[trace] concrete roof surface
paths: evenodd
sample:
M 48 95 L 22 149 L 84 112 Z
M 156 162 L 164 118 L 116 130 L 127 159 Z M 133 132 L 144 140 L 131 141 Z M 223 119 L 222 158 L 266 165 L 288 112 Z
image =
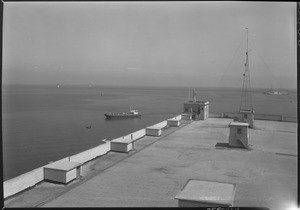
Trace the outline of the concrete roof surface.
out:
M 190 179 L 206 181 L 230 183 L 236 184 L 236 189 L 233 206 L 267 207 L 273 210 L 287 209 L 292 204 L 297 204 L 297 123 L 254 120 L 254 129 L 248 129 L 250 150 L 228 148 L 229 124 L 233 119 L 212 118 L 202 121 L 194 121 L 189 124 L 181 124 L 179 128 L 171 127 L 164 130 L 162 137 L 156 137 L 146 136 L 136 141 L 135 150 L 127 154 L 114 152 L 110 152 L 83 166 L 84 175 L 83 180 L 78 180 L 65 187 L 65 189 L 43 184 L 38 188 L 34 188 L 16 198 L 12 201 L 6 201 L 8 206 L 36 205 L 38 200 L 43 207 L 177 207 L 179 202 L 175 198 Z M 52 198 L 45 201 L 46 194 L 52 193 Z M 88 165 L 90 172 L 85 172 Z

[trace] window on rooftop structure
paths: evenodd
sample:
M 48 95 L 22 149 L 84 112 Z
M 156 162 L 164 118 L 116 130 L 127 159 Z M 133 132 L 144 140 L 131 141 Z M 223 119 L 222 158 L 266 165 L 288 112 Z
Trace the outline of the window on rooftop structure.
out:
M 237 134 L 242 134 L 242 128 L 237 128 Z
M 247 119 L 247 114 L 244 114 L 244 118 Z

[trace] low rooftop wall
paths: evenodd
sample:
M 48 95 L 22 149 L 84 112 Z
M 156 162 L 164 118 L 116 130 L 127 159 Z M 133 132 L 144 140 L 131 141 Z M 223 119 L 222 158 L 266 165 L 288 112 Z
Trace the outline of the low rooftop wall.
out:
M 152 127 L 163 128 L 167 126 L 167 120 L 161 122 L 156 124 L 155 124 L 151 126 L 148 127 Z
M 111 150 L 111 143 L 109 142 L 105 142 L 105 143 L 100 145 L 96 147 L 85 151 L 75 155 L 69 157 L 69 161 L 76 162 L 85 163 L 99 156 L 101 156 L 105 154 Z
M 21 175 L 6 181 L 3 184 L 4 198 L 6 198 L 10 196 L 20 192 L 30 187 L 31 187 L 44 180 L 44 172 L 43 168 L 44 166 L 38 168 Z M 54 162 L 57 163 L 58 163 L 62 161 L 68 161 L 68 157 L 57 161 Z
M 146 134 L 146 133 L 145 129 L 140 129 L 142 130 L 139 130 L 135 132 L 134 132 L 122 137 L 117 138 L 119 139 L 120 138 L 127 139 L 131 139 L 136 140 L 141 138 L 145 136 Z
M 35 185 L 44 180 L 44 170 L 43 168 L 48 165 L 48 164 L 44 166 L 43 166 L 11 179 L 4 182 L 3 185 L 4 194 L 4 198 L 6 198 L 34 186 Z M 110 142 L 106 142 L 94 148 L 93 148 L 72 156 L 64 158 L 60 160 L 54 162 L 54 163 L 58 163 L 62 161 L 68 161 L 85 163 L 97 157 L 105 154 L 111 150 Z
M 278 115 L 264 114 L 254 113 L 254 120 L 267 120 L 276 121 L 293 122 L 298 122 L 297 117 L 286 117 L 282 115 Z M 226 112 L 222 113 L 210 113 L 210 117 L 223 118 L 235 118 L 240 114 L 238 113 L 233 113 Z

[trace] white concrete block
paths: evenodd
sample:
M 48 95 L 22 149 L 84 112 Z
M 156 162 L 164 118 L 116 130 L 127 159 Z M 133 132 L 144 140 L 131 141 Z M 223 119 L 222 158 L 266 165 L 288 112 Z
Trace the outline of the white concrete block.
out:
M 181 119 L 184 120 L 192 120 L 192 114 L 182 114 L 181 117 L 182 115 Z
M 179 127 L 180 125 L 180 120 L 170 119 L 168 120 L 167 121 L 167 125 L 173 127 Z
M 134 150 L 134 140 L 132 139 L 127 139 L 117 138 L 119 139 L 112 140 L 111 143 L 111 149 L 112 151 L 121 152 L 126 152 L 126 153 L 132 150 L 133 148 Z
M 44 166 L 44 180 L 47 180 L 62 183 L 66 184 L 75 179 L 81 176 L 81 171 L 82 163 L 75 162 L 63 161 L 64 162 L 55 163 Z
M 236 189 L 236 185 L 234 184 L 218 182 L 207 181 L 193 180 L 189 180 L 182 190 L 182 191 L 177 194 L 175 198 L 178 200 L 178 206 L 181 207 L 228 207 L 233 206 L 234 198 Z
M 151 126 L 153 127 L 147 127 L 146 130 L 146 135 L 151 136 L 161 136 L 162 132 L 162 129 L 159 127 L 155 127 Z

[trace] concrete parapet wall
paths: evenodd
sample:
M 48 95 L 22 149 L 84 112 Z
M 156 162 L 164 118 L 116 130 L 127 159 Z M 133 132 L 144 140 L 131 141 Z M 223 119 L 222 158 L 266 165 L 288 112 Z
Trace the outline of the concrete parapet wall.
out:
M 171 120 L 181 120 L 182 119 L 182 115 L 181 114 L 172 118 L 169 119 Z
M 128 138 L 128 134 L 127 136 L 117 137 L 119 138 L 111 139 L 110 141 L 116 140 L 120 140 Z
M 224 114 L 226 113 L 209 113 L 209 118 L 220 118 L 224 117 Z
M 146 134 L 146 129 L 142 129 L 137 131 L 124 136 L 113 139 L 111 140 L 116 140 L 127 139 L 131 139 L 136 140 L 145 136 Z
M 40 182 L 44 180 L 44 172 L 43 168 L 44 166 L 38 168 L 21 175 L 6 181 L 3 184 L 4 198 L 6 198 L 8 197 L 24 190 L 35 185 Z M 54 162 L 66 161 L 69 158 L 65 158 Z
M 254 112 L 254 119 L 261 120 L 269 120 L 278 121 L 282 121 L 283 117 L 282 115 L 275 115 L 259 114 L 255 114 Z
M 73 162 L 77 162 L 84 163 L 89 161 L 97 157 L 105 154 L 111 150 L 111 143 L 109 142 L 107 142 L 105 143 L 93 148 L 80 153 L 69 157 L 69 161 Z
M 218 117 L 229 118 L 238 118 L 239 114 L 240 113 L 229 113 L 225 112 L 227 113 L 221 113 L 221 116 Z M 216 114 L 211 114 L 211 116 L 215 115 Z
M 122 138 L 116 138 L 119 139 L 133 139 L 133 134 L 132 133 L 127 135 L 120 137 Z
M 276 121 L 293 122 L 298 122 L 297 117 L 288 117 L 280 115 L 263 114 L 255 113 L 254 114 L 254 120 L 267 120 Z M 231 113 L 226 112 L 222 113 L 210 113 L 210 117 L 213 118 L 238 118 L 239 114 L 240 113 Z
M 167 120 L 166 120 L 164 121 L 163 121 L 154 125 L 152 125 L 153 127 L 162 128 L 166 127 L 167 125 Z
M 287 121 L 295 122 L 297 122 L 297 118 L 289 117 L 285 117 L 281 115 L 277 115 L 265 114 L 254 113 L 254 120 L 263 120 L 280 121 L 286 121 L 285 119 L 287 119 Z M 229 118 L 233 118 L 238 117 L 239 113 L 222 113 L 220 117 Z
M 298 122 L 297 117 L 287 117 L 283 116 L 283 121 L 288 122 Z
M 3 185 L 4 194 L 4 198 L 6 198 L 17 193 L 22 191 L 30 187 L 31 187 L 40 182 L 43 181 L 44 177 L 43 171 L 43 167 L 41 167 L 21 175 L 9 180 L 4 182 Z
M 133 134 L 133 138 L 134 140 L 144 137 L 146 134 L 146 129 L 142 129 L 133 133 L 131 134 Z

